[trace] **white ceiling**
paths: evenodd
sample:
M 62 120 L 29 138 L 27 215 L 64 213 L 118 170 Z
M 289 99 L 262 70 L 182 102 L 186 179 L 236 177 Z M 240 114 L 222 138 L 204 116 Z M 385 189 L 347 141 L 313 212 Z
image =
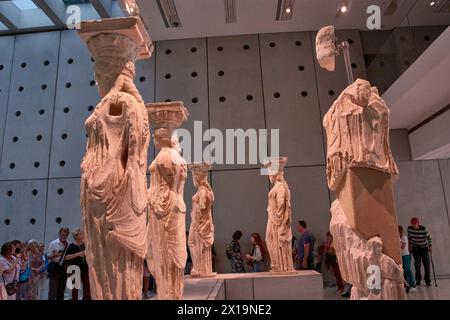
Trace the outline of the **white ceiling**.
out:
M 142 16 L 148 27 L 153 40 L 162 40 L 220 36 L 246 34 L 317 30 L 326 25 L 333 25 L 338 29 L 356 29 L 367 30 L 366 23 L 368 15 L 366 11 L 368 6 L 375 4 L 380 6 L 383 13 L 392 0 L 352 0 L 350 10 L 345 16 L 337 18 L 336 14 L 343 0 L 295 0 L 293 8 L 293 19 L 289 21 L 275 21 L 278 0 L 236 0 L 237 24 L 225 24 L 225 17 L 224 0 L 173 0 L 180 18 L 182 27 L 178 28 L 166 28 L 155 0 L 137 0 Z M 398 8 L 394 15 L 382 17 L 382 28 L 389 29 L 402 25 L 437 25 L 441 24 L 448 25 L 450 18 L 450 14 L 439 14 L 433 13 L 428 0 L 397 0 Z M 408 20 L 404 19 L 408 16 Z

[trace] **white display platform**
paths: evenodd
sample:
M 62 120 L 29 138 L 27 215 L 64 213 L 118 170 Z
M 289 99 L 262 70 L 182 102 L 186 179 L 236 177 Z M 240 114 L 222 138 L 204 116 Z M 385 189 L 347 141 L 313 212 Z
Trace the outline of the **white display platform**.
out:
M 225 291 L 224 280 L 217 277 L 205 278 L 197 278 L 185 277 L 185 284 L 184 289 L 183 300 L 225 300 Z
M 275 273 L 271 272 L 253 273 L 229 274 L 219 274 L 210 278 L 196 278 L 186 277 L 185 282 L 184 299 L 187 300 L 323 300 L 323 284 L 322 275 L 315 271 L 307 271 L 297 271 L 286 273 Z

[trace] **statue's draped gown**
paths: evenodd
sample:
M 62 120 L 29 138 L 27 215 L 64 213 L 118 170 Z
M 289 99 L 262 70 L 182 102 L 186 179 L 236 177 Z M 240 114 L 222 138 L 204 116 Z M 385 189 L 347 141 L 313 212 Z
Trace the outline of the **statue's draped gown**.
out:
M 189 234 L 189 247 L 192 258 L 193 266 L 191 273 L 193 275 L 207 275 L 212 273 L 212 247 L 214 240 L 214 227 L 211 212 L 214 196 L 211 187 L 205 183 L 199 186 L 197 193 L 192 198 L 191 222 Z
M 273 187 L 268 194 L 268 220 L 266 232 L 266 242 L 271 261 L 271 269 L 274 271 L 293 271 L 292 244 L 291 217 L 291 196 L 288 185 L 285 181 L 276 181 Z
M 86 237 L 86 257 L 88 262 L 91 282 L 91 294 L 94 299 L 141 299 L 143 263 L 147 247 L 146 238 L 146 168 L 149 137 L 148 117 L 144 104 L 133 96 L 125 92 L 111 92 L 103 98 L 93 113 L 87 120 L 85 125 L 88 134 L 87 149 L 81 165 L 82 172 L 81 183 L 81 205 L 83 213 L 83 225 Z
M 156 278 L 158 299 L 181 299 L 183 291 L 183 283 L 184 271 L 187 257 L 186 244 L 185 213 L 186 209 L 183 197 L 184 184 L 187 176 L 187 167 L 185 161 L 175 149 L 163 147 L 150 166 L 149 213 L 148 248 L 147 260 L 151 273 Z M 160 171 L 168 168 L 173 176 L 174 182 L 171 189 L 165 178 Z

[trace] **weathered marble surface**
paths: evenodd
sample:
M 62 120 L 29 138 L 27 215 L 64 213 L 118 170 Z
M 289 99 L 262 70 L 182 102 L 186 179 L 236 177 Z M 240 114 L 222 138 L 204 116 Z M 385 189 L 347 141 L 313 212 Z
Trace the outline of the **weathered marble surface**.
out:
M 330 229 L 333 235 L 339 235 L 333 239 L 338 259 L 340 271 L 342 276 L 345 281 L 353 285 L 351 295 L 351 299 L 357 300 L 361 299 L 380 300 L 401 300 L 406 299 L 406 295 L 403 285 L 403 268 L 391 258 L 382 252 L 382 242 L 380 237 L 374 237 L 367 240 L 349 227 L 346 217 L 338 200 L 334 200 L 331 208 L 332 218 L 330 224 Z M 379 279 L 379 287 L 377 288 L 377 279 L 373 270 L 368 268 L 372 266 L 379 267 L 381 277 Z M 368 283 L 373 284 L 373 289 L 368 288 Z
M 149 167 L 150 175 L 150 187 L 148 192 L 149 215 L 147 260 L 150 271 L 155 278 L 157 285 L 157 299 L 181 299 L 183 295 L 184 281 L 184 270 L 187 257 L 186 242 L 185 216 L 186 208 L 183 197 L 184 186 L 187 175 L 187 164 L 180 154 L 178 140 L 172 137 L 174 130 L 187 120 L 188 112 L 181 102 L 171 102 L 169 103 L 155 103 L 146 105 L 149 117 L 150 125 L 153 130 L 155 147 L 159 152 Z
M 396 212 L 393 189 L 393 180 L 399 173 L 391 152 L 389 140 L 389 110 L 379 95 L 377 89 L 371 87 L 368 81 L 358 79 L 343 91 L 325 116 L 323 122 L 327 136 L 327 175 L 329 188 L 336 191 L 337 200 L 333 203 L 330 230 L 334 238 L 336 251 L 344 280 L 353 285 L 352 299 L 405 299 Z M 369 265 L 381 267 L 380 293 L 369 288 L 367 281 L 370 275 Z
M 332 26 L 327 26 L 320 29 L 316 36 L 316 53 L 318 62 L 321 67 L 329 71 L 334 71 L 335 69 L 336 50 L 335 47 L 335 28 Z
M 273 186 L 268 195 L 268 205 L 267 209 L 268 215 L 268 219 L 266 231 L 266 243 L 271 263 L 271 270 L 275 272 L 284 272 L 294 270 L 292 254 L 292 236 L 291 225 L 292 221 L 291 194 L 287 183 L 284 178 L 284 168 L 287 162 L 287 156 L 280 158 L 271 158 L 265 165 L 269 170 L 269 178 Z
M 212 216 L 212 207 L 214 200 L 214 194 L 211 187 L 208 182 L 207 175 L 212 165 L 205 163 L 198 164 L 193 163 L 188 165 L 189 171 L 191 169 L 194 186 L 197 187 L 197 191 L 192 198 L 191 223 L 189 233 L 188 243 L 192 259 L 193 266 L 190 275 L 195 277 L 202 276 L 207 276 L 213 274 L 212 265 L 212 247 L 214 240 L 214 228 Z
M 89 265 L 91 294 L 93 299 L 141 299 L 143 264 L 147 248 L 146 235 L 146 171 L 147 153 L 150 137 L 147 113 L 142 99 L 133 81 L 135 75 L 134 62 L 138 57 L 141 45 L 134 40 L 134 30 L 123 30 L 123 20 L 111 19 L 105 24 L 100 21 L 95 22 L 96 32 L 87 32 L 89 23 L 83 23 L 79 34 L 85 41 L 95 61 L 94 68 L 100 94 L 103 98 L 86 122 L 88 138 L 86 151 L 81 166 L 82 174 L 80 191 L 83 227 L 85 232 L 86 258 Z M 108 31 L 102 32 L 104 26 Z
M 138 59 L 150 58 L 154 50 L 154 46 L 146 29 L 142 21 L 139 17 L 130 16 L 130 17 L 113 18 L 107 19 L 87 21 L 82 21 L 78 33 L 81 39 L 82 39 L 86 42 L 94 36 L 101 34 L 107 34 L 122 35 L 132 40 L 137 47 L 137 51 Z M 122 48 L 118 47 L 115 49 L 120 50 Z
M 354 83 L 347 87 L 336 100 L 323 119 L 323 124 L 325 128 L 327 137 L 327 176 L 329 188 L 335 191 L 349 167 L 365 167 L 398 176 L 398 170 L 391 152 L 389 138 L 389 110 L 375 87 L 371 88 L 370 83 L 365 80 L 357 79 Z

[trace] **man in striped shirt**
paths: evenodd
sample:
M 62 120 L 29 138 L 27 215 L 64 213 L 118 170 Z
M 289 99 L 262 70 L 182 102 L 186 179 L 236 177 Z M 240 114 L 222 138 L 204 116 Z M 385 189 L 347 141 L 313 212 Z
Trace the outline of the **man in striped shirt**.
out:
M 414 258 L 414 264 L 416 272 L 416 279 L 417 285 L 421 285 L 420 284 L 422 278 L 421 271 L 421 264 L 423 264 L 425 273 L 424 278 L 427 286 L 431 286 L 430 267 L 430 256 L 432 244 L 431 236 L 429 234 L 427 229 L 423 226 L 419 224 L 419 220 L 416 216 L 411 219 L 411 224 L 407 229 L 409 244 L 410 242 L 411 251 Z

